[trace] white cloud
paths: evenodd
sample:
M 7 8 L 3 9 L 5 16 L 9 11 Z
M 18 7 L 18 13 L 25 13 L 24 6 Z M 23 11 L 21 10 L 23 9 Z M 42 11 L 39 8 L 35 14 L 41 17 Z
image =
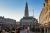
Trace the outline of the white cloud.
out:
M 38 21 L 39 23 L 39 16 L 35 16 L 35 17 Z
M 4 5 L 0 6 L 0 16 L 5 16 L 3 17 L 7 18 L 16 19 L 14 20 L 19 21 L 20 17 L 18 13 L 16 12 L 18 11 L 16 10 L 12 10 L 8 8 L 5 7 L 7 6 L 2 6 Z M 15 11 L 16 11 L 15 13 L 14 11 Z

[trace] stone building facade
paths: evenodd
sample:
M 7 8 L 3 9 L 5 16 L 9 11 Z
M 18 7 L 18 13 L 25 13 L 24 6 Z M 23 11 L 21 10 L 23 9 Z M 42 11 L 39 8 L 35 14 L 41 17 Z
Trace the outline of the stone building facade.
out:
M 44 0 L 45 2 L 44 3 L 44 7 L 43 7 L 39 17 L 39 23 L 43 26 L 44 30 L 44 33 L 46 33 L 45 29 L 46 31 L 47 29 L 47 33 L 49 33 L 50 28 L 49 24 L 50 26 L 50 0 Z
M 1 29 L 10 28 L 15 28 L 16 24 L 16 20 L 11 19 L 9 18 L 5 18 L 1 16 L 0 17 L 0 27 Z
M 50 0 L 45 0 L 44 7 L 43 7 L 39 17 L 39 23 L 44 24 L 49 22 L 50 20 L 50 14 L 49 3 Z

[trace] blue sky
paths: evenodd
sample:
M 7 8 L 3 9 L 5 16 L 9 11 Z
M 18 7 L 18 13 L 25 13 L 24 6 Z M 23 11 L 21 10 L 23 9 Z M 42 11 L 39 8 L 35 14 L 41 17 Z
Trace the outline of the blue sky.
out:
M 0 0 L 0 16 L 5 16 L 3 17 L 8 18 L 15 19 L 17 21 L 18 21 L 24 16 L 25 6 L 26 0 Z M 41 11 L 43 7 L 44 0 L 27 0 L 29 11 L 29 15 L 32 16 L 33 16 L 34 13 L 34 17 L 38 19 Z M 34 11 L 34 12 L 33 13 L 33 11 Z

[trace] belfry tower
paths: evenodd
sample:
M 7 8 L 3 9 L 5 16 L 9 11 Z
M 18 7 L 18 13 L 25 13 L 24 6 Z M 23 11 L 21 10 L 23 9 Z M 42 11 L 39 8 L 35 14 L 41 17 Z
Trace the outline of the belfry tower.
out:
M 25 12 L 25 13 L 24 17 L 28 17 L 29 16 L 28 9 L 28 5 L 26 1 Z
M 25 17 L 21 18 L 20 23 L 21 27 L 23 27 L 25 29 L 27 27 L 32 28 L 34 23 L 35 23 L 35 20 L 37 24 L 38 22 L 36 18 L 33 18 L 33 16 L 29 16 L 28 5 L 26 1 L 25 11 L 24 12 L 24 16 Z M 30 26 L 31 26 L 32 27 L 30 27 Z

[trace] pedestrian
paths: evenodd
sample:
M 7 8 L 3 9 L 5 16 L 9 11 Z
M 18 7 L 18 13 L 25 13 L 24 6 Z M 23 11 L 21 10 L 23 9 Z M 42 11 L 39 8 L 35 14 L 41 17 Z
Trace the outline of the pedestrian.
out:
M 0 33 L 3 31 L 1 30 L 0 30 Z
M 1 33 L 5 33 L 5 29 L 4 31 L 3 29 Z
M 25 29 L 25 33 L 27 33 L 27 29 Z
M 18 28 L 17 30 L 16 28 L 16 33 L 20 33 L 20 28 Z

